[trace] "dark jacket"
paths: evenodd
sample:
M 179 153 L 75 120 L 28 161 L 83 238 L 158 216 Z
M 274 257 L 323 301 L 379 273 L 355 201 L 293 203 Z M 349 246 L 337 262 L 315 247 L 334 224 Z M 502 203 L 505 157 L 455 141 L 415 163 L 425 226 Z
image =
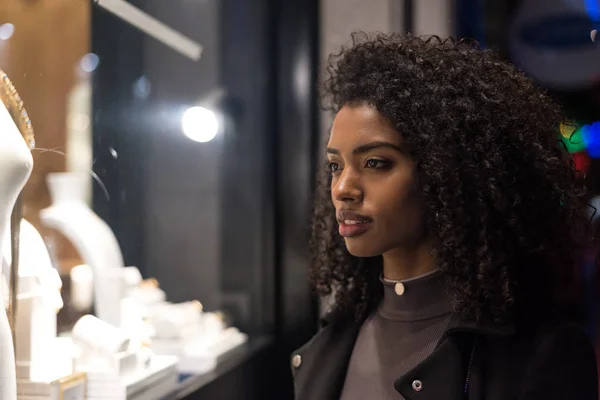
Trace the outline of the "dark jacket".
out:
M 597 368 L 594 350 L 584 333 L 576 326 L 561 322 L 547 323 L 534 328 L 517 330 L 513 327 L 489 327 L 464 321 L 453 314 L 448 328 L 432 354 L 411 371 L 396 380 L 394 388 L 408 400 L 514 400 L 598 400 Z M 350 358 L 361 324 L 350 318 L 337 318 L 329 317 L 322 321 L 322 328 L 311 340 L 292 355 L 292 366 L 296 400 L 339 400 Z

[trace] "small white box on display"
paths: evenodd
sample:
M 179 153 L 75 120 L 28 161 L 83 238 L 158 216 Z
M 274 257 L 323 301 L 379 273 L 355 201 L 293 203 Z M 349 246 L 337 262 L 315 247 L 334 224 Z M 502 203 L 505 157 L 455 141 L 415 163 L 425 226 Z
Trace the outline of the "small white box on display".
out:
M 126 375 L 135 371 L 138 367 L 139 359 L 136 353 L 128 351 L 118 353 L 97 355 L 87 358 L 83 355 L 74 360 L 74 369 L 80 371 L 87 371 L 89 375 L 98 370 L 103 371 L 110 371 L 109 375 L 112 377 L 118 377 Z

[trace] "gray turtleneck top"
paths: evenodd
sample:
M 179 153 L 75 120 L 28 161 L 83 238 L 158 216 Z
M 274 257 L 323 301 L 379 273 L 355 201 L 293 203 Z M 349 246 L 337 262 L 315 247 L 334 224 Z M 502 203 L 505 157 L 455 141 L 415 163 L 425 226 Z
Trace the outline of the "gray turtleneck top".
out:
M 446 291 L 443 276 L 438 270 L 427 275 L 396 283 L 383 280 L 384 294 L 379 307 L 362 325 L 351 356 L 342 393 L 341 400 L 362 400 L 366 399 L 393 400 L 403 399 L 394 387 L 394 382 L 419 364 L 432 353 L 448 324 L 451 312 L 451 301 Z

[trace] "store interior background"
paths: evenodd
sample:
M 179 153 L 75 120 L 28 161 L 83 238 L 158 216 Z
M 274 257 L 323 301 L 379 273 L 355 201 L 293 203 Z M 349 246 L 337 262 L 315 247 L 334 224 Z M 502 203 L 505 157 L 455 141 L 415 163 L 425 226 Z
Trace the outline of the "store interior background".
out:
M 188 398 L 291 399 L 292 384 L 288 356 L 317 330 L 319 307 L 306 281 L 310 202 L 321 144 L 332 118 L 319 110 L 317 87 L 318 75 L 327 55 L 346 43 L 354 30 L 469 36 L 511 58 L 508 32 L 511 21 L 527 1 L 564 6 L 569 1 L 547 0 L 136 0 L 130 2 L 204 46 L 200 60 L 193 61 L 111 15 L 88 0 L 7 0 L 0 2 L 0 67 L 13 79 L 31 117 L 36 134 L 35 169 L 24 191 L 25 216 L 46 238 L 55 266 L 66 280 L 70 269 L 82 261 L 67 239 L 41 225 L 38 212 L 51 204 L 45 178 L 50 172 L 83 172 L 89 176 L 89 200 L 95 212 L 109 224 L 117 236 L 127 265 L 136 265 L 145 277 L 155 277 L 172 302 L 199 299 L 208 310 L 222 310 L 260 346 L 222 374 L 213 377 Z M 582 84 L 549 89 L 564 105 L 570 116 L 586 124 L 600 119 L 599 83 L 596 77 Z M 203 104 L 226 117 L 218 136 L 206 143 L 193 142 L 181 132 L 181 117 L 187 108 Z M 590 189 L 598 190 L 597 167 L 594 160 L 588 178 Z M 598 50 L 590 62 L 600 61 Z

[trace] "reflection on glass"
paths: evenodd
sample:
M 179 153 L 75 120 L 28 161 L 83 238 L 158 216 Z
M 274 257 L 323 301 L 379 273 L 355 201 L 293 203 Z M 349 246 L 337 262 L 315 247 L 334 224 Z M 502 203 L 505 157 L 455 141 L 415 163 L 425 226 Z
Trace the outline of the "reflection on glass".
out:
M 98 56 L 93 53 L 89 53 L 85 55 L 81 59 L 80 63 L 80 67 L 82 71 L 87 72 L 92 72 L 98 67 L 100 60 Z
M 7 23 L 0 25 L 0 40 L 7 40 L 13 35 L 14 31 L 14 25 L 10 23 Z
M 216 114 L 212 111 L 203 107 L 195 106 L 187 109 L 182 116 L 182 132 L 189 138 L 197 142 L 208 142 L 215 138 L 219 128 L 219 125 Z

